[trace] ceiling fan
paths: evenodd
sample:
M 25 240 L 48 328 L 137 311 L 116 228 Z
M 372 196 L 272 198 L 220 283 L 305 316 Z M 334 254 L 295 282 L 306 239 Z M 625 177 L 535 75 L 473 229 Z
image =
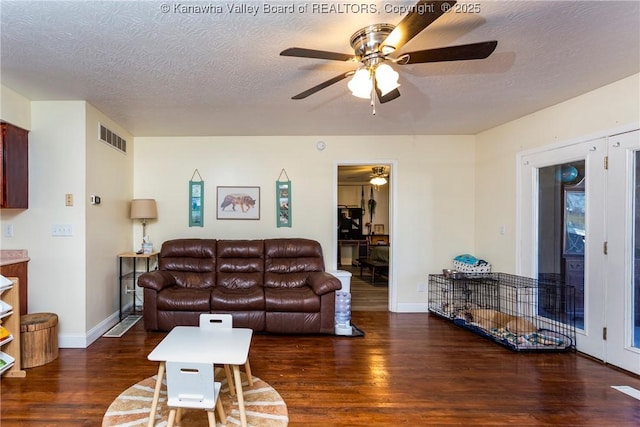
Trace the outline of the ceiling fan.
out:
M 392 101 L 400 96 L 397 71 L 384 62 L 388 61 L 400 65 L 449 61 L 482 59 L 486 58 L 496 49 L 497 41 L 490 41 L 410 52 L 392 56 L 409 41 L 455 5 L 456 1 L 421 1 L 409 8 L 409 12 L 397 26 L 389 24 L 376 24 L 365 27 L 355 32 L 349 41 L 356 54 L 348 54 L 294 47 L 283 50 L 279 55 L 286 56 L 321 59 L 361 63 L 357 69 L 348 71 L 332 78 L 292 97 L 293 100 L 303 99 L 348 77 L 354 76 L 348 85 L 354 96 L 370 99 L 375 115 L 375 97 L 382 103 Z
M 385 173 L 385 166 L 372 166 L 372 172 L 370 176 L 370 183 L 376 187 L 386 184 L 388 181 L 387 179 L 389 175 L 388 173 Z

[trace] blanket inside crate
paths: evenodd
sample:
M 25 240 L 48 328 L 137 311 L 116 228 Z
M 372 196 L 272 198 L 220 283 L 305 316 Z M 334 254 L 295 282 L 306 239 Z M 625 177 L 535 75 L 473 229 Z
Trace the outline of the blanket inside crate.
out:
M 454 322 L 459 325 L 491 338 L 518 350 L 527 349 L 556 349 L 566 349 L 573 346 L 572 338 L 547 328 L 541 328 L 523 317 L 512 315 L 495 310 L 478 308 L 461 310 L 457 311 L 454 318 Z

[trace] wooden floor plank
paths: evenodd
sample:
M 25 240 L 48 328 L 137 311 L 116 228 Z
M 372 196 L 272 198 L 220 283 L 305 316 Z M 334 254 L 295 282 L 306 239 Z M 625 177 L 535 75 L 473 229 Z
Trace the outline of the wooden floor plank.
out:
M 640 378 L 574 353 L 515 353 L 430 314 L 408 314 L 355 311 L 352 319 L 365 333 L 365 337 L 254 335 L 250 357 L 253 373 L 275 387 L 287 403 L 291 426 L 486 426 L 506 425 L 529 426 L 557 425 L 566 426 L 640 426 L 640 401 L 611 388 L 612 385 L 627 385 L 640 390 Z M 25 426 L 100 426 L 104 412 L 115 397 L 130 385 L 156 373 L 157 365 L 147 361 L 147 355 L 166 334 L 145 332 L 141 321 L 121 338 L 101 338 L 86 349 L 60 349 L 60 358 L 46 365 L 29 369 L 26 378 L 2 378 L 0 423 L 2 427 Z
M 372 285 L 370 277 L 365 269 L 360 277 L 360 267 L 345 266 L 341 269 L 352 272 L 351 283 L 351 302 L 353 311 L 388 311 L 388 295 L 389 291 L 388 282 L 388 278 L 376 276 L 376 281 Z

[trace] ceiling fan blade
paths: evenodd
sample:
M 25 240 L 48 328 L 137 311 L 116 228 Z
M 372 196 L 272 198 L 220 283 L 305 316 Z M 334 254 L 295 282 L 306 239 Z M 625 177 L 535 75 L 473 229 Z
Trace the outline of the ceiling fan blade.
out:
M 349 61 L 354 59 L 354 55 L 350 54 L 345 54 L 333 52 L 309 49 L 303 48 L 294 47 L 283 50 L 280 54 L 282 56 L 287 56 L 307 58 L 325 59 L 330 60 L 345 61 Z
M 354 74 L 356 72 L 352 70 L 337 76 L 331 79 L 317 85 L 307 90 L 292 97 L 293 100 L 303 99 L 317 92 L 338 82 Z
M 434 1 L 420 0 L 393 30 L 387 37 L 382 44 L 384 52 L 384 46 L 393 47 L 396 51 L 437 19 L 454 5 L 457 1 L 453 0 L 447 1 Z
M 391 101 L 397 98 L 401 95 L 398 89 L 394 89 L 383 96 L 377 86 L 376 87 L 376 92 L 378 99 L 381 104 Z
M 487 41 L 484 42 L 462 45 L 411 52 L 401 55 L 396 62 L 399 65 L 422 63 L 438 62 L 464 60 L 484 59 L 493 53 L 497 46 L 498 41 Z

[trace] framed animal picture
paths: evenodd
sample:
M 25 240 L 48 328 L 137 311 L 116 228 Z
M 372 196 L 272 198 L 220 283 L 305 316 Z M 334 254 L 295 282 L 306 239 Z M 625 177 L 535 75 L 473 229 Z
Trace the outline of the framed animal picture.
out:
M 237 220 L 260 220 L 260 187 L 245 187 L 217 186 L 217 213 L 216 218 L 222 220 L 228 219 Z

